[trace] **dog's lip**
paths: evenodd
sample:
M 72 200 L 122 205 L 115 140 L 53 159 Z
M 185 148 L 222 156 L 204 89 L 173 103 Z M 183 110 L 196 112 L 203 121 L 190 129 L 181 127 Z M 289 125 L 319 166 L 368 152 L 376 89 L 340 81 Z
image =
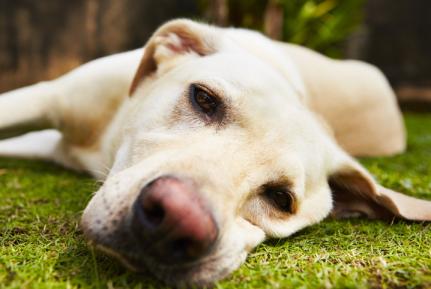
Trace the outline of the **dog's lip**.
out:
M 163 270 L 178 271 L 184 271 L 191 270 L 207 263 L 218 262 L 216 261 L 222 257 L 219 256 L 207 257 L 190 262 L 179 264 L 166 263 L 157 261 L 147 255 L 141 257 L 143 258 L 139 258 L 130 255 L 121 253 L 110 247 L 105 245 L 92 243 L 94 242 L 89 240 L 89 245 L 100 251 L 105 253 L 115 258 L 125 265 L 129 269 L 135 272 L 144 272 L 148 271 L 148 263 L 155 265 L 159 268 Z
M 103 239 L 81 225 L 81 228 L 88 245 L 113 257 L 119 260 L 129 269 L 136 272 L 145 271 L 149 259 L 152 263 L 163 269 L 177 269 L 182 270 L 191 269 L 200 266 L 206 262 L 213 262 L 221 256 L 211 256 L 211 252 L 217 248 L 220 240 L 217 240 L 215 244 L 212 245 L 210 250 L 201 258 L 181 264 L 169 262 L 158 261 L 147 254 L 132 255 L 122 251 L 121 249 L 116 248 L 105 239 Z
M 137 264 L 137 260 L 133 260 L 124 256 L 116 251 L 106 246 L 98 244 L 92 244 L 90 240 L 89 245 L 94 247 L 96 249 L 108 255 L 113 257 L 118 260 L 128 269 L 135 272 L 140 272 L 147 271 L 146 266 L 142 263 Z
M 107 254 L 118 260 L 128 269 L 136 273 L 148 273 L 153 275 L 166 284 L 174 286 L 187 286 L 185 287 L 191 286 L 194 288 L 209 288 L 213 287 L 214 283 L 228 275 L 233 269 L 228 269 L 226 268 L 220 271 L 213 272 L 214 274 L 205 280 L 193 281 L 188 279 L 193 275 L 193 272 L 202 266 L 211 263 L 217 263 L 221 258 L 221 256 L 216 256 L 211 258 L 207 258 L 190 263 L 179 265 L 168 265 L 156 262 L 151 262 L 154 260 L 140 260 L 135 257 L 130 256 L 126 256 L 104 245 L 93 245 L 94 248 Z M 233 260 L 232 264 L 236 264 L 237 262 Z
M 209 254 L 202 258 L 192 262 L 181 264 L 164 264 L 159 262 L 144 254 L 139 256 L 129 255 L 118 250 L 105 242 L 103 242 L 94 235 L 84 229 L 84 235 L 89 245 L 97 250 L 107 254 L 122 263 L 125 267 L 133 272 L 153 275 L 166 284 L 175 286 L 191 286 L 196 288 L 205 287 L 212 287 L 215 282 L 224 278 L 244 261 L 241 257 L 233 258 L 229 263 L 223 262 L 224 258 L 229 256 L 236 255 L 240 256 L 246 251 L 241 251 L 236 254 L 231 251 L 227 251 Z

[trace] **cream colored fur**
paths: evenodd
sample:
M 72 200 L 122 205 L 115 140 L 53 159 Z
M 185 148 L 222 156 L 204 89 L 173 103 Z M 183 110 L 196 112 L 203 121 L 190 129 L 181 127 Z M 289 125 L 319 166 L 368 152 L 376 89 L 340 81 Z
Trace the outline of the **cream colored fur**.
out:
M 136 271 L 146 267 L 167 283 L 206 285 L 225 276 L 241 264 L 250 250 L 267 238 L 287 236 L 307 226 L 320 221 L 331 213 L 338 217 L 361 214 L 374 218 L 400 217 L 415 220 L 431 220 L 431 206 L 429 202 L 417 200 L 377 185 L 369 174 L 350 155 L 389 155 L 403 152 L 405 145 L 405 134 L 401 116 L 393 93 L 382 73 L 373 66 L 355 61 L 335 61 L 302 47 L 274 42 L 255 32 L 237 29 L 223 29 L 187 20 L 175 20 L 163 25 L 146 44 L 145 48 L 106 57 L 89 63 L 55 80 L 9 92 L 0 96 L 0 137 L 17 136 L 27 131 L 54 128 L 62 133 L 45 132 L 34 138 L 39 144 L 50 140 L 52 151 L 31 149 L 27 146 L 16 146 L 21 141 L 31 142 L 31 136 L 0 142 L 0 151 L 7 155 L 49 158 L 73 168 L 87 171 L 105 182 L 84 211 L 82 225 L 85 235 L 98 247 L 119 259 Z M 194 180 L 202 197 L 210 206 L 221 232 L 216 248 L 199 261 L 181 268 L 152 263 L 144 257 L 138 260 L 118 244 L 118 235 L 127 228 L 131 207 L 141 188 L 157 177 L 167 174 L 180 175 Z M 228 108 L 222 125 L 209 124 L 202 121 L 189 103 L 188 87 L 193 83 L 203 84 L 215 92 Z M 296 209 L 293 214 L 279 211 L 262 196 L 261 187 L 269 183 L 284 184 L 294 194 Z

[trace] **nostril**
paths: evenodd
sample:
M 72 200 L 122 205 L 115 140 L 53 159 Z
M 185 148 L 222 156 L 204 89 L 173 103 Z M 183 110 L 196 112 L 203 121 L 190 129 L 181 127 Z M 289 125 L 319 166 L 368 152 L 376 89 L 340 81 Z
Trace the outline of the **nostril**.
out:
M 160 225 L 162 222 L 165 216 L 165 211 L 161 205 L 159 204 L 152 204 L 148 205 L 144 204 L 143 208 L 143 212 L 148 222 L 155 227 Z
M 196 257 L 200 256 L 202 252 L 201 251 L 202 247 L 201 245 L 190 238 L 180 238 L 171 242 L 171 253 L 173 258 L 177 260 L 182 260 L 193 259 Z

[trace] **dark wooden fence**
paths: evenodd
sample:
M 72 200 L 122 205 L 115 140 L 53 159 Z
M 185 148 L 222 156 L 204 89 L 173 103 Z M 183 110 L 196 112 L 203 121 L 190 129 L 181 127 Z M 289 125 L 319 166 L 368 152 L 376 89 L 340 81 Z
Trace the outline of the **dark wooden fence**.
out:
M 188 17 L 197 15 L 196 1 L 190 0 L 79 0 L 0 0 L 0 92 L 39 81 L 53 78 L 91 59 L 105 55 L 142 46 L 157 26 L 169 19 L 177 17 Z
M 66 0 L 0 0 L 0 92 L 36 82 L 42 80 L 51 79 L 93 58 L 142 46 L 157 26 L 166 20 L 178 17 L 202 17 L 227 26 L 236 12 L 228 10 L 227 0 L 206 0 L 208 6 L 205 11 L 197 3 L 205 3 L 202 0 Z M 365 7 L 365 19 L 362 28 L 348 43 L 347 56 L 361 59 L 375 64 L 381 68 L 396 88 L 401 100 L 418 99 L 431 101 L 431 0 L 369 0 Z M 283 19 L 276 1 L 268 0 L 261 17 L 265 17 L 264 28 L 269 35 L 275 38 L 279 37 Z
M 431 0 L 369 0 L 366 7 L 365 25 L 366 29 L 366 40 L 361 53 L 363 59 L 376 65 L 383 70 L 396 90 L 401 104 L 416 105 L 417 109 L 426 105 L 428 110 L 431 106 Z

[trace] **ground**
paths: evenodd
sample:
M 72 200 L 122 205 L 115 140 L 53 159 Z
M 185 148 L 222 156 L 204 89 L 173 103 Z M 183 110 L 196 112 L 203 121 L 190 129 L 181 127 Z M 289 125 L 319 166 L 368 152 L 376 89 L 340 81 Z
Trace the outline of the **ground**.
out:
M 150 276 L 130 273 L 111 259 L 91 250 L 86 244 L 78 227 L 80 214 L 98 186 L 90 177 L 71 172 L 49 163 L 31 161 L 0 159 L 0 288 L 164 288 Z M 337 221 L 328 219 L 317 225 L 308 228 L 286 239 L 267 242 L 258 247 L 249 257 L 246 263 L 229 278 L 217 284 L 217 288 L 431 288 L 431 224 L 396 221 L 389 224 L 384 222 L 364 220 L 349 220 Z M 407 153 L 396 157 L 368 159 L 361 160 L 382 184 L 415 196 L 431 199 L 431 114 L 407 114 L 406 119 L 409 136 Z

